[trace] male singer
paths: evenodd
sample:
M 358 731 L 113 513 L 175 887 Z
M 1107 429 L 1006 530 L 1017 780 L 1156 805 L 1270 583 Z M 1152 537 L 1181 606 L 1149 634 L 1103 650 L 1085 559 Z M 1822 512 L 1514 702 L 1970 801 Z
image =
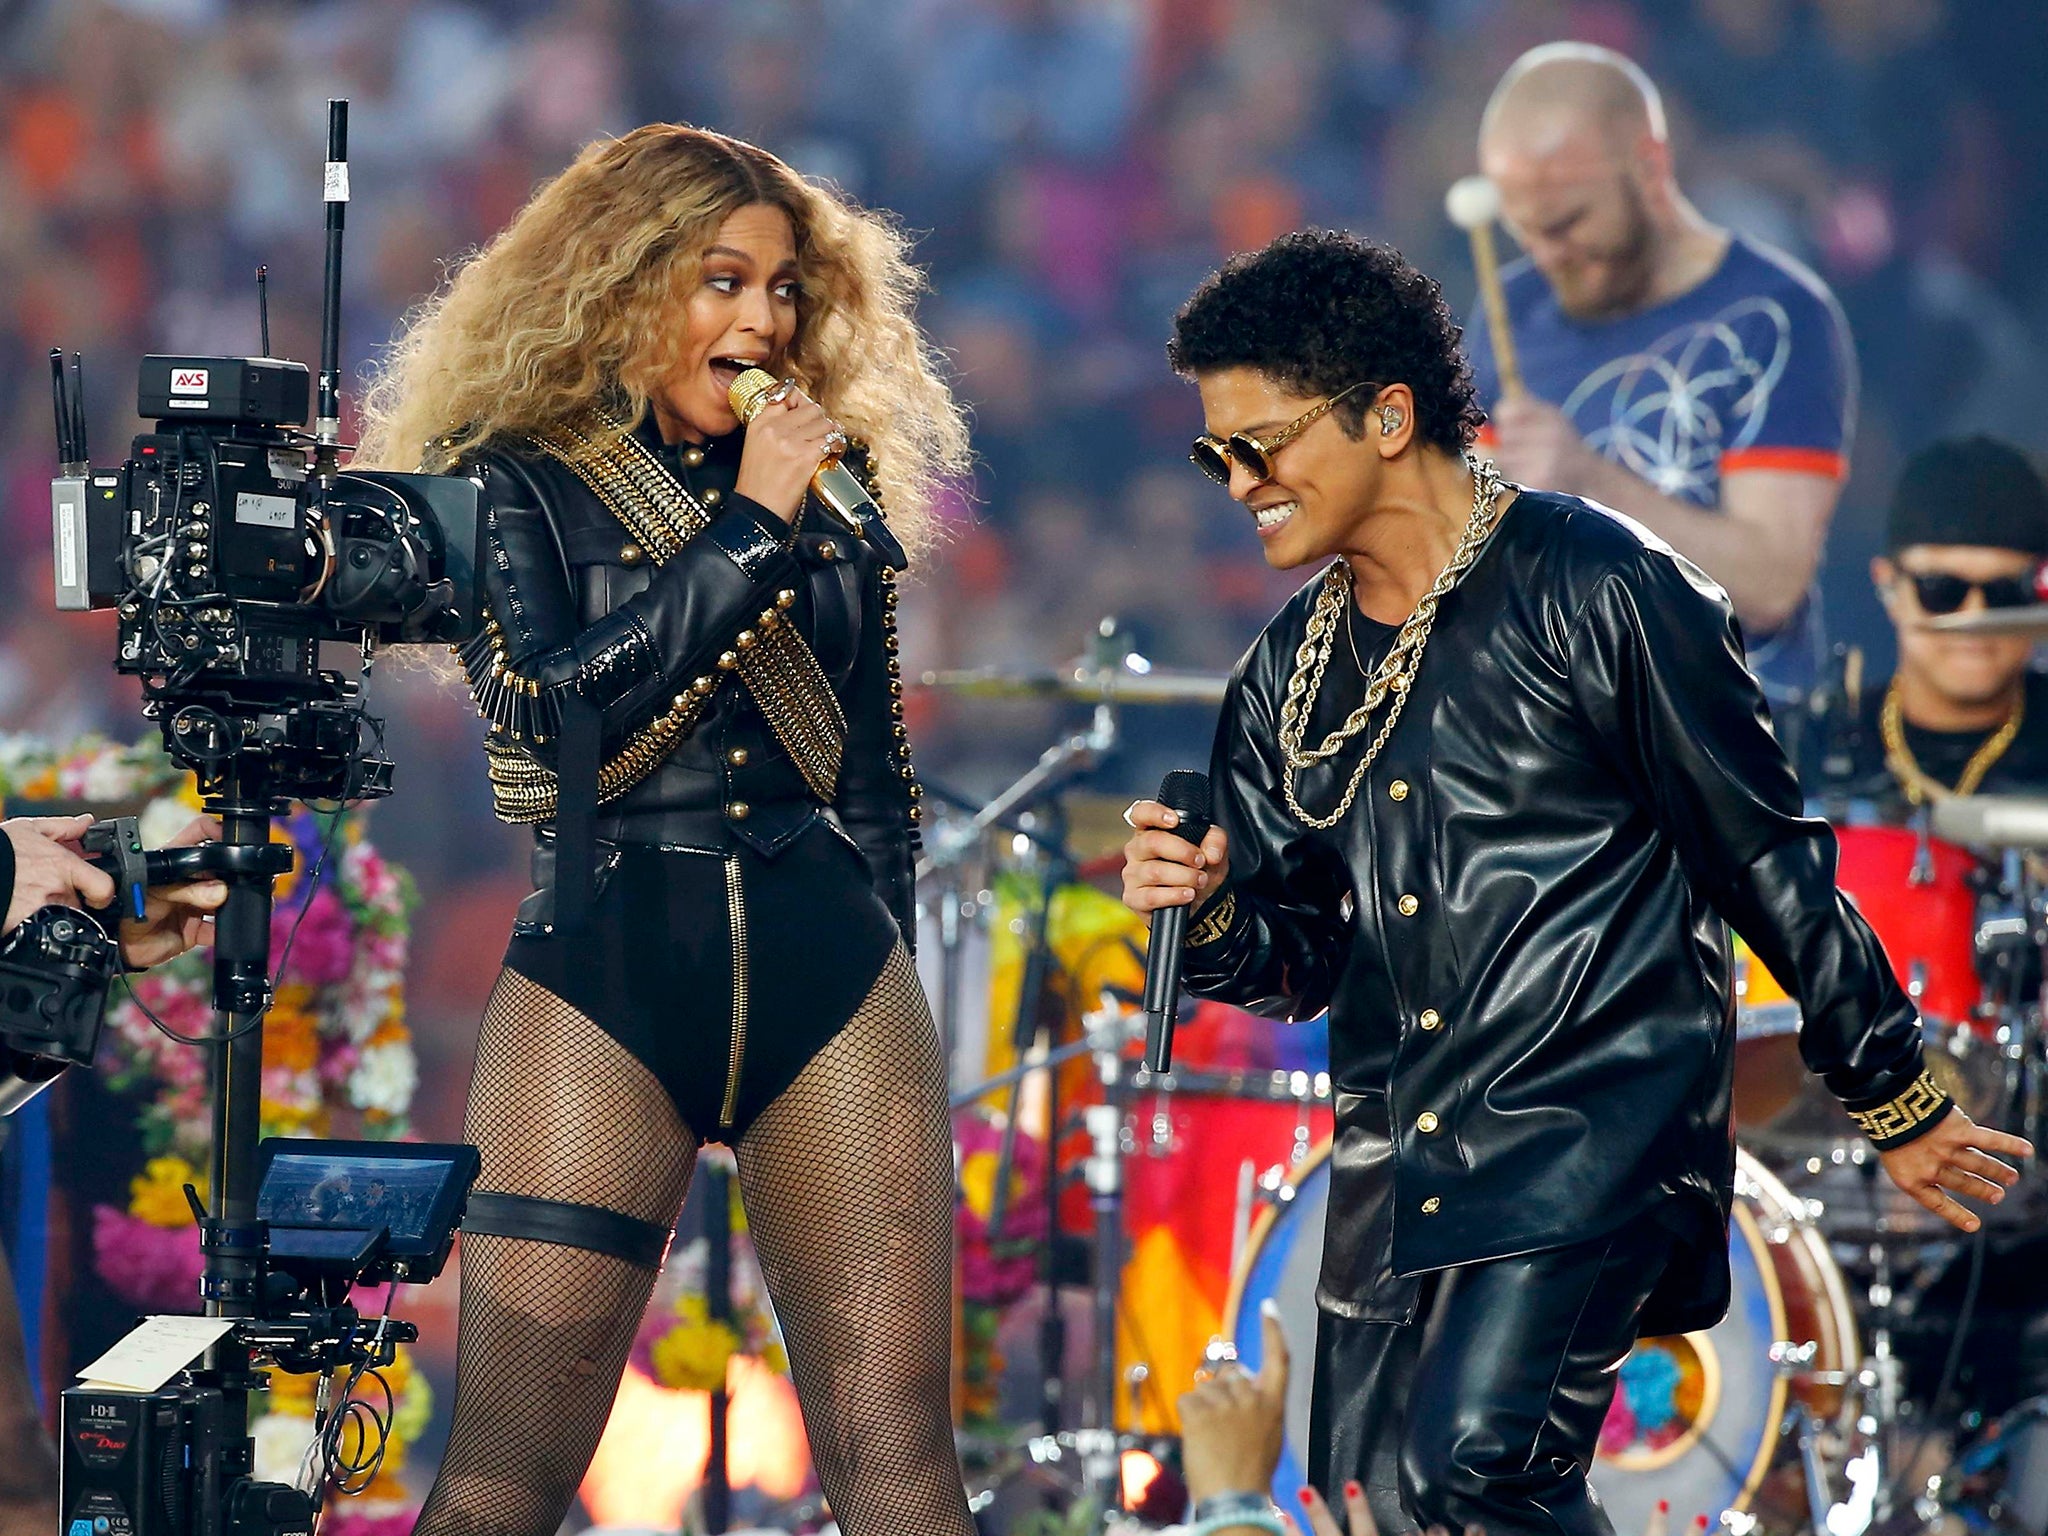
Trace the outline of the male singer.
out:
M 1585 1477 L 1621 1358 L 1639 1334 L 1708 1326 L 1727 1305 L 1732 1035 L 1728 922 L 1799 996 L 1802 1055 L 1855 1114 L 1901 1188 L 1966 1231 L 1980 1222 L 1956 1197 L 1998 1201 L 2027 1142 L 1977 1127 L 1926 1076 L 1916 1015 L 1868 927 L 1834 890 L 1835 845 L 1826 823 L 1802 818 L 1799 787 L 1770 731 L 1722 589 L 1639 524 L 1572 496 L 1505 485 L 1466 452 L 1479 419 L 1457 329 L 1436 285 L 1390 249 L 1340 234 L 1306 231 L 1228 263 L 1178 314 L 1169 360 L 1197 385 L 1207 426 L 1193 456 L 1254 518 L 1270 565 L 1319 569 L 1241 661 L 1223 706 L 1211 773 L 1216 826 L 1196 849 L 1154 801 L 1131 807 L 1124 900 L 1139 913 L 1192 902 L 1184 971 L 1194 991 L 1293 1020 L 1329 1010 L 1337 1124 L 1312 1397 L 1310 1480 L 1325 1490 L 1359 1480 L 1385 1533 L 1480 1524 L 1493 1536 L 1610 1530 Z
M 1503 291 L 1524 388 L 1502 395 L 1482 312 L 1474 316 L 1469 341 L 1480 402 L 1490 415 L 1487 447 L 1507 474 L 1526 484 L 1592 498 L 1638 519 L 1722 583 L 1743 626 L 1749 661 L 1774 705 L 1793 703 L 1812 685 L 1822 648 L 1814 579 L 1852 436 L 1857 375 L 1846 319 L 1822 280 L 1778 250 L 1707 222 L 1676 183 L 1662 104 L 1653 82 L 1625 56 L 1591 45 L 1558 42 L 1525 53 L 1505 74 L 1484 111 L 1479 163 L 1500 192 L 1504 220 L 1527 254 L 1502 272 Z

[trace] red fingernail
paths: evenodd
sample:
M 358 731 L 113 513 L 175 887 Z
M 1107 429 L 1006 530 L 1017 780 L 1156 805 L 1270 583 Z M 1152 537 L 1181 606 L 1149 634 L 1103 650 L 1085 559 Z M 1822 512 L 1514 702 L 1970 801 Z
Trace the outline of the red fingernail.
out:
M 1362 1496 L 1362 1485 L 1354 1479 L 1346 1482 L 1345 1491 L 1348 1497 L 1355 1498 Z
M 1305 1507 L 1311 1506 L 1313 1501 L 1313 1494 L 1311 1489 L 1305 1486 L 1298 1491 L 1299 1502 Z

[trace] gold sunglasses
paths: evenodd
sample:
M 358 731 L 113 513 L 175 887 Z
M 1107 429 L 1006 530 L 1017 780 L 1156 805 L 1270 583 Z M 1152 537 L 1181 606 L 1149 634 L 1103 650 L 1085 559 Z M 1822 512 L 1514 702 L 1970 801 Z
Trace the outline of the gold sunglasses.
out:
M 1195 438 L 1189 458 L 1208 477 L 1219 484 L 1228 486 L 1233 462 L 1241 465 L 1259 482 L 1270 480 L 1274 476 L 1273 456 L 1347 396 L 1360 389 L 1376 389 L 1378 385 L 1362 381 L 1349 386 L 1262 440 L 1242 431 L 1222 441 L 1207 433 Z

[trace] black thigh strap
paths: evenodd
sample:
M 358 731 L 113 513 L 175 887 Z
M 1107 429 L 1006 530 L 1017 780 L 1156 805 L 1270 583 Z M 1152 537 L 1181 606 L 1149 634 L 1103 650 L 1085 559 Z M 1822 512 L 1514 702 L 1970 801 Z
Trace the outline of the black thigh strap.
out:
M 670 1237 L 669 1228 L 602 1207 L 497 1192 L 475 1191 L 470 1194 L 461 1227 L 463 1232 L 547 1242 L 604 1253 L 645 1268 L 659 1269 Z

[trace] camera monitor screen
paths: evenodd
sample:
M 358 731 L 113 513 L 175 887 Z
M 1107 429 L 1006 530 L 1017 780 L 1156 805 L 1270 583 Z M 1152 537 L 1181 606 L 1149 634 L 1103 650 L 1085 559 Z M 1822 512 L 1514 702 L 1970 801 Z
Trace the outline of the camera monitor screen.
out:
M 261 1144 L 257 1216 L 272 1227 L 273 1250 L 296 1247 L 300 1233 L 280 1233 L 278 1229 L 311 1229 L 332 1233 L 388 1233 L 384 1251 L 393 1258 L 430 1257 L 444 1250 L 479 1164 L 475 1148 L 461 1144 L 392 1143 L 268 1138 Z

